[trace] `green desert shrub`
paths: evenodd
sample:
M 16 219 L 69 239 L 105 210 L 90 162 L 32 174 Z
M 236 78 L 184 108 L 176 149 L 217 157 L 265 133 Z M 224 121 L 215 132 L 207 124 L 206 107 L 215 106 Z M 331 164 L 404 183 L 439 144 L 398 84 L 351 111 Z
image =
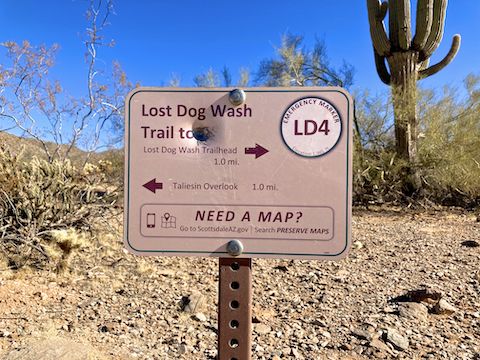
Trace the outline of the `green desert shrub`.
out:
M 433 201 L 449 205 L 474 206 L 478 205 L 480 201 L 480 77 L 471 75 L 465 81 L 466 96 L 459 96 L 450 88 L 445 88 L 442 94 L 438 96 L 432 92 L 427 99 L 428 103 L 421 117 L 421 138 L 419 144 L 419 160 L 423 183 Z
M 354 158 L 354 204 L 435 204 L 452 206 L 474 207 L 480 205 L 480 76 L 469 75 L 465 81 L 465 89 L 460 92 L 446 86 L 441 92 L 430 90 L 419 90 L 418 97 L 419 124 L 418 153 L 418 164 L 410 165 L 395 155 L 393 131 L 393 122 L 391 102 L 387 96 L 374 96 L 366 92 L 356 95 L 355 151 Z M 419 186 L 412 186 L 417 180 L 412 174 L 419 174 Z
M 42 267 L 47 266 L 56 266 L 58 271 L 64 269 L 72 251 L 80 247 L 85 233 L 91 232 L 95 217 L 102 216 L 105 212 L 116 200 L 116 194 L 109 191 L 107 186 L 104 186 L 104 177 L 99 166 L 88 164 L 81 170 L 77 169 L 68 161 L 57 161 L 49 162 L 35 158 L 25 162 L 20 154 L 15 155 L 4 149 L 0 149 L 0 230 L 0 254 L 6 257 L 11 267 L 17 268 L 27 265 Z

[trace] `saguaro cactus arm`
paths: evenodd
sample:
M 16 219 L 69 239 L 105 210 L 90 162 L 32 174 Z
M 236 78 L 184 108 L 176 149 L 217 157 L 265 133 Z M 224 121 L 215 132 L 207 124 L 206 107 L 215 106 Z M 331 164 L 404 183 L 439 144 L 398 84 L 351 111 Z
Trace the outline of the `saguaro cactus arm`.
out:
M 433 53 L 438 47 L 443 37 L 446 12 L 448 0 L 434 0 L 433 9 L 433 20 L 430 33 L 428 37 L 424 47 L 420 50 L 420 60 L 422 61 L 430 57 Z
M 416 31 L 415 36 L 413 40 L 413 48 L 418 51 L 424 48 L 428 38 L 431 31 L 433 20 L 433 10 L 434 0 L 418 0 L 417 5 L 416 27 Z
M 451 47 L 447 55 L 438 63 L 424 70 L 420 70 L 419 77 L 422 79 L 430 76 L 435 74 L 444 68 L 453 61 L 459 50 L 461 42 L 461 36 L 456 33 L 453 38 Z
M 386 85 L 390 85 L 391 83 L 391 76 L 387 68 L 386 62 L 385 61 L 385 57 L 378 55 L 374 48 L 375 63 L 376 65 L 377 72 L 382 82 L 386 84 Z
M 430 59 L 427 59 L 422 62 L 420 62 L 419 72 L 420 71 L 424 70 L 429 67 L 430 61 Z
M 379 13 L 380 20 L 383 21 L 385 18 L 387 14 L 389 5 L 387 1 L 383 1 L 380 6 Z
M 410 0 L 397 1 L 391 0 L 389 3 L 389 31 L 391 43 L 394 50 L 409 50 L 411 45 L 411 23 Z
M 391 44 L 388 38 L 383 20 L 385 17 L 388 3 L 382 3 L 378 0 L 367 0 L 368 16 L 369 14 L 370 31 L 373 45 L 377 54 L 381 56 L 386 56 L 390 54 Z

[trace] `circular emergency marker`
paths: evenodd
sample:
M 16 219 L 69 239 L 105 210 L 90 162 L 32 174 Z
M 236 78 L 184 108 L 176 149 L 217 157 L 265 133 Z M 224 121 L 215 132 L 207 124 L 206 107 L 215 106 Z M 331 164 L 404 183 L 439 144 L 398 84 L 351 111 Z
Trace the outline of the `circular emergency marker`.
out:
M 340 138 L 342 130 L 342 122 L 339 114 L 332 104 L 320 98 L 314 97 L 306 97 L 298 100 L 289 106 L 283 115 L 281 123 L 281 134 L 286 145 L 295 153 L 304 157 L 318 157 L 327 153 L 334 148 Z

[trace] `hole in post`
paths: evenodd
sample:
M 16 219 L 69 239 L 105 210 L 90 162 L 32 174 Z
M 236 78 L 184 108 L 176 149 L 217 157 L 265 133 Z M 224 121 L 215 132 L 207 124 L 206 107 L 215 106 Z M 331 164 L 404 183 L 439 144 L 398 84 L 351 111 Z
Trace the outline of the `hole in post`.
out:
M 232 358 L 229 360 L 239 360 L 236 358 Z
M 232 267 L 230 268 L 234 271 L 238 271 L 240 267 L 239 263 L 235 262 L 233 262 L 230 267 Z
M 231 320 L 229 324 L 230 328 L 233 329 L 237 329 L 239 326 L 239 322 L 236 320 Z
M 237 282 L 235 281 L 230 284 L 231 289 L 236 290 L 238 290 L 240 286 L 241 285 Z
M 233 309 L 238 309 L 240 305 L 238 301 L 234 300 L 230 302 L 230 307 Z
M 239 345 L 239 341 L 236 339 L 231 339 L 229 342 L 229 346 L 232 348 L 237 348 Z

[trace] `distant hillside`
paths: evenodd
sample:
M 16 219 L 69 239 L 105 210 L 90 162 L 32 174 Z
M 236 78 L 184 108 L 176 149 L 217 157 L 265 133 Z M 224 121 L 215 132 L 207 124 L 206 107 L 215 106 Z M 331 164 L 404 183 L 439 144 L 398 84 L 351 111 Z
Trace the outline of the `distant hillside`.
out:
M 47 157 L 44 147 L 40 142 L 34 139 L 21 137 L 5 132 L 0 132 L 0 146 L 4 147 L 16 155 L 22 151 L 25 159 L 30 159 L 35 156 L 41 158 L 46 159 Z M 89 162 L 97 162 L 101 160 L 108 160 L 117 165 L 123 161 L 123 149 L 114 149 L 91 154 Z M 73 147 L 70 152 L 69 157 L 73 164 L 77 166 L 82 166 L 88 156 L 88 153 L 76 147 Z M 52 142 L 45 142 L 50 152 L 55 152 L 56 144 Z M 61 145 L 59 151 L 64 153 L 69 147 L 65 145 Z

